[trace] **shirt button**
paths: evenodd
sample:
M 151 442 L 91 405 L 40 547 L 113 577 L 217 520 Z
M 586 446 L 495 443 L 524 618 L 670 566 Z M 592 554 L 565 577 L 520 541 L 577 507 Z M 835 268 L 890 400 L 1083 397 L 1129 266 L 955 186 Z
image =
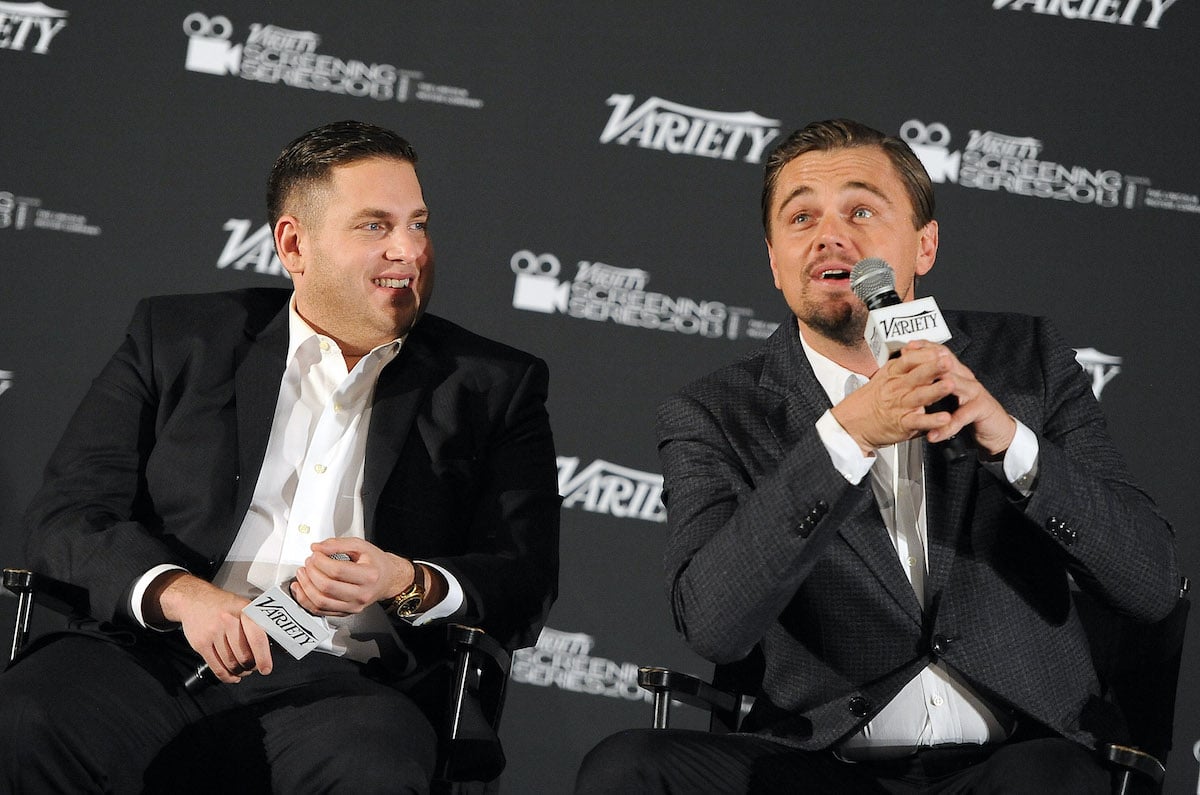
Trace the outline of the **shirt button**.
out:
M 940 695 L 935 695 L 930 699 L 930 703 L 935 707 L 941 707 L 944 703 L 944 698 Z
M 335 413 L 340 413 L 343 409 L 342 404 L 335 402 L 333 405 L 333 409 Z
M 306 524 L 300 524 L 297 529 L 299 533 L 304 534 L 308 534 L 310 531 L 310 526 Z
M 910 556 L 908 559 L 908 565 L 911 567 L 915 567 L 916 563 L 916 561 L 915 557 Z
M 321 474 L 326 473 L 327 469 L 325 465 L 318 464 L 314 466 L 314 469 L 317 474 Z
M 330 349 L 330 345 L 328 341 L 322 340 L 319 344 L 320 349 L 324 352 L 328 352 Z

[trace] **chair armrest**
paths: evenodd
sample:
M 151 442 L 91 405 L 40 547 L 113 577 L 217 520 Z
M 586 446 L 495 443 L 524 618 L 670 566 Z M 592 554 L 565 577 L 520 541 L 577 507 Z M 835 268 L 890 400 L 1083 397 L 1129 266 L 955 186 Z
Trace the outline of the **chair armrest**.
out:
M 1115 744 L 1105 744 L 1101 749 L 1103 757 L 1109 762 L 1121 768 L 1146 775 L 1157 785 L 1162 783 L 1165 775 L 1165 766 L 1156 757 L 1137 748 Z
M 36 596 L 44 606 L 69 616 L 85 616 L 88 609 L 88 597 L 85 589 L 27 569 L 15 568 L 4 568 L 3 573 L 3 587 L 15 594 L 19 600 L 8 659 L 14 659 L 28 640 L 31 615 Z
M 638 682 L 640 686 L 654 694 L 654 728 L 669 728 L 670 702 L 674 700 L 712 712 L 715 720 L 731 731 L 735 729 L 739 715 L 741 699 L 738 695 L 718 688 L 703 680 L 688 674 L 658 667 L 640 667 L 638 673 Z
M 491 781 L 503 771 L 506 761 L 496 733 L 503 709 L 511 661 L 511 656 L 503 646 L 481 629 L 452 623 L 448 628 L 447 642 L 453 668 L 448 707 L 441 737 L 442 751 L 440 755 L 442 762 L 438 778 L 450 781 Z

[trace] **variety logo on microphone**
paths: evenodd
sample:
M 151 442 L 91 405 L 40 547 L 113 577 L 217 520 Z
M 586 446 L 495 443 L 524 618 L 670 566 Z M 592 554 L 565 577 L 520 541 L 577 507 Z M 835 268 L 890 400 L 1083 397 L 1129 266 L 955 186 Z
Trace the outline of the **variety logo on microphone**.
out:
M 911 147 L 936 183 L 954 183 L 962 187 L 1113 208 L 1122 207 L 1129 209 L 1144 207 L 1200 214 L 1200 197 L 1195 193 L 1163 190 L 1151 187 L 1151 181 L 1145 177 L 1124 175 L 1116 170 L 1067 165 L 1043 158 L 1044 142 L 1036 137 L 1012 135 L 986 130 L 970 130 L 965 147 L 961 150 L 951 150 L 951 132 L 945 124 L 938 122 L 927 124 L 915 118 L 901 124 L 899 134 Z
M 244 607 L 242 612 L 262 629 L 294 658 L 300 659 L 333 636 L 334 632 L 324 620 L 307 612 L 288 594 L 279 586 L 273 586 Z

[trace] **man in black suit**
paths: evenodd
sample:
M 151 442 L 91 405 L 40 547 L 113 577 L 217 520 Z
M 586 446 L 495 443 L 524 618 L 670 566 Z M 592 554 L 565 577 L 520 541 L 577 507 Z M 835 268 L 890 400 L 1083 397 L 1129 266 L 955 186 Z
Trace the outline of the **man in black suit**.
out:
M 545 404 L 548 376 L 544 362 L 426 313 L 433 286 L 433 252 L 413 148 L 393 132 L 359 122 L 340 122 L 309 131 L 284 149 L 272 170 L 267 199 L 278 255 L 292 277 L 294 290 L 264 289 L 150 299 L 139 304 L 123 344 L 93 384 L 63 437 L 28 513 L 28 557 L 34 568 L 87 589 L 92 621 L 36 645 L 0 677 L 2 789 L 12 792 L 182 790 L 218 779 L 225 791 L 253 791 L 268 781 L 274 791 L 420 792 L 429 788 L 437 742 L 424 707 L 441 708 L 444 622 L 480 625 L 510 649 L 533 643 L 557 591 L 557 467 Z M 251 598 L 278 584 L 335 632 L 319 649 L 297 661 L 269 643 L 267 634 L 241 611 Z M 202 658 L 216 682 L 192 692 L 180 685 Z M 243 766 L 248 759 L 262 771 L 256 781 Z
M 578 792 L 930 792 L 1107 793 L 1108 776 L 1093 748 L 1099 739 L 1121 739 L 1121 713 L 1101 699 L 1084 632 L 1070 596 L 1073 581 L 1116 612 L 1147 621 L 1165 617 L 1177 600 L 1178 578 L 1172 530 L 1146 495 L 1134 485 L 1110 440 L 1088 380 L 1067 347 L 1045 320 L 1010 314 L 945 312 L 953 336 L 945 345 L 917 340 L 880 367 L 864 339 L 867 308 L 848 286 L 850 269 L 863 258 L 879 257 L 892 265 L 900 298 L 913 300 L 917 278 L 933 267 L 939 237 L 929 176 L 905 143 L 850 120 L 809 124 L 781 144 L 768 161 L 763 192 L 763 218 L 772 273 L 794 315 L 761 349 L 689 386 L 659 409 L 658 426 L 670 531 L 666 555 L 667 582 L 676 626 L 693 649 L 718 664 L 761 654 L 766 673 L 741 735 L 635 730 L 605 740 L 583 763 Z M 961 433 L 974 439 L 968 458 L 954 462 L 936 452 L 938 444 Z M 952 395 L 958 408 L 927 412 L 925 408 Z

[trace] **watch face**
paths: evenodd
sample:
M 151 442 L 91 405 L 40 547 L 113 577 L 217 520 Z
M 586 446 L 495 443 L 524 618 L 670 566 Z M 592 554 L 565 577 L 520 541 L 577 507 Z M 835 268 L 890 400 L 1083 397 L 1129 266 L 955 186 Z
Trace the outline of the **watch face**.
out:
M 398 604 L 396 608 L 397 615 L 404 616 L 408 616 L 414 614 L 420 606 L 422 599 L 421 595 L 414 595 L 405 599 Z

